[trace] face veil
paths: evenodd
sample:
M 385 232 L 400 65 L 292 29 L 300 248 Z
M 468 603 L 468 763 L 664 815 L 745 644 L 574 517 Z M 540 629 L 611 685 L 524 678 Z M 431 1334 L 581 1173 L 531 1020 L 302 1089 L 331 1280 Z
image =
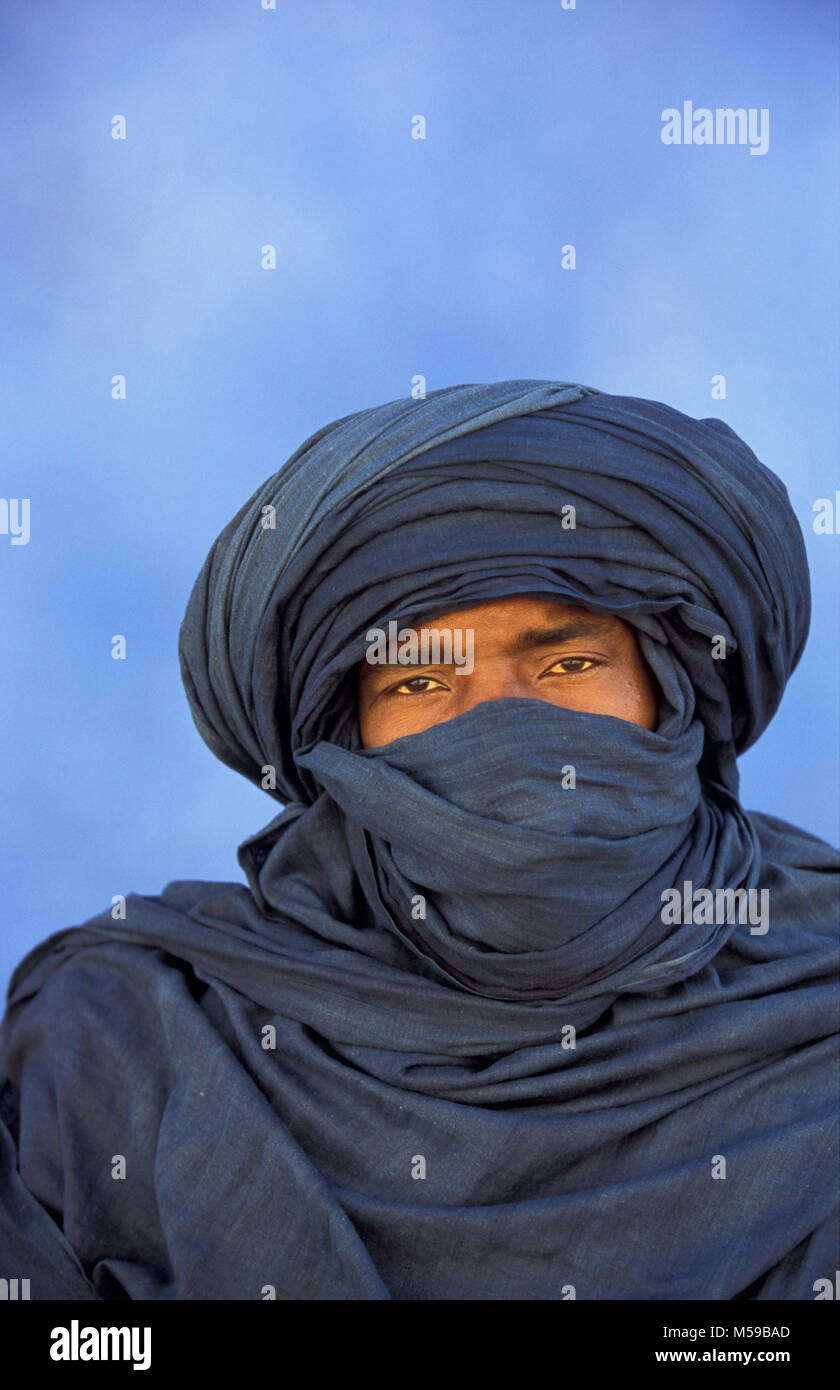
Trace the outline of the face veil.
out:
M 663 404 L 566 383 L 524 380 L 452 388 L 358 412 L 319 430 L 248 500 L 213 545 L 190 598 L 180 635 L 180 665 L 195 724 L 214 753 L 283 806 L 238 852 L 246 883 L 171 882 L 158 897 L 130 894 L 124 922 L 106 912 L 39 945 L 16 969 L 3 1028 L 5 1185 L 14 1213 L 2 1228 L 3 1252 L 40 1270 L 42 1296 L 253 1299 L 268 1285 L 280 1299 L 564 1299 L 742 1299 L 813 1298 L 813 1282 L 833 1271 L 837 1204 L 832 1093 L 837 1073 L 837 853 L 809 834 L 741 806 L 736 759 L 767 727 L 804 647 L 810 615 L 804 541 L 781 482 L 720 419 L 695 420 Z M 659 693 L 656 728 L 519 698 L 490 700 L 451 720 L 376 748 L 362 747 L 354 686 L 369 630 L 524 594 L 620 617 L 633 627 Z M 741 918 L 663 920 L 663 893 L 686 886 L 769 894 L 769 929 L 757 933 Z M 131 1191 L 97 1174 L 97 1154 L 126 1151 L 141 1181 Z M 710 1156 L 726 1157 L 726 1181 L 713 1181 Z

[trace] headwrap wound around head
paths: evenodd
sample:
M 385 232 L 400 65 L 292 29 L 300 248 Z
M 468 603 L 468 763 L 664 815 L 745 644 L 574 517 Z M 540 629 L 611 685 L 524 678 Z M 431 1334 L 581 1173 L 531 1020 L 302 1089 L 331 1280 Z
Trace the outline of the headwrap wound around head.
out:
M 706 728 L 705 774 L 734 785 L 734 756 L 749 747 L 767 725 L 804 647 L 810 614 L 808 573 L 803 538 L 782 483 L 720 419 L 695 420 L 659 402 L 605 393 L 582 385 L 527 380 L 454 387 L 358 412 L 317 431 L 254 494 L 216 540 L 196 583 L 179 636 L 182 671 L 195 722 L 209 746 L 224 761 L 260 785 L 264 765 L 276 768 L 276 796 L 283 801 L 311 801 L 319 789 L 294 756 L 323 740 L 358 747 L 352 672 L 364 654 L 366 629 L 391 618 L 409 621 L 515 593 L 538 593 L 621 616 L 646 634 L 646 656 L 664 645 L 692 684 L 696 710 Z M 575 527 L 562 526 L 563 508 L 574 507 Z

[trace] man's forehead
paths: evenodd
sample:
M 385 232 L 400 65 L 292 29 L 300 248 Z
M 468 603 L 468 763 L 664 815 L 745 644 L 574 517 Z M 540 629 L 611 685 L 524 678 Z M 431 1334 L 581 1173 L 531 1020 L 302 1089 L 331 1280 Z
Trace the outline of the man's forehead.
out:
M 378 651 L 374 665 L 367 658 L 360 663 L 360 673 L 368 679 L 383 678 L 392 670 L 404 670 L 407 657 L 398 653 L 399 646 L 413 641 L 412 662 L 424 665 L 459 665 L 457 648 L 465 646 L 487 656 L 512 655 L 579 640 L 599 640 L 604 643 L 624 634 L 626 624 L 612 615 L 595 613 L 579 606 L 560 603 L 549 599 L 523 597 L 484 603 L 435 615 L 415 624 L 389 623 L 389 632 L 374 630 L 388 651 Z

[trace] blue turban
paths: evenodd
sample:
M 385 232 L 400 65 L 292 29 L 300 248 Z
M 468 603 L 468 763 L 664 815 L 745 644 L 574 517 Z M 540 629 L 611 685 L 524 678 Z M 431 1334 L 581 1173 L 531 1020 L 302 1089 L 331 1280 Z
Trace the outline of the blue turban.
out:
M 44 1296 L 258 1299 L 268 1285 L 283 1299 L 813 1299 L 815 1280 L 832 1275 L 837 1215 L 832 1079 L 836 1077 L 837 853 L 809 834 L 740 806 L 736 760 L 771 720 L 808 636 L 809 584 L 803 540 L 782 483 L 720 419 L 694 420 L 662 404 L 563 383 L 511 381 L 452 388 L 349 415 L 314 434 L 248 501 L 214 543 L 190 599 L 180 636 L 181 669 L 196 725 L 217 757 L 271 793 L 284 808 L 238 852 L 247 885 L 174 882 L 157 898 L 131 895 L 124 922 L 104 914 L 37 947 L 14 972 L 3 1036 L 10 1155 L 19 1152 L 19 1179 L 6 1172 L 7 1241 L 39 1271 Z M 354 679 L 371 627 L 408 623 L 511 595 L 535 595 L 618 616 L 633 626 L 660 695 L 656 728 L 522 698 L 487 701 L 455 719 L 371 750 L 361 746 Z M 768 921 L 692 910 L 692 888 L 767 897 Z M 119 1195 L 95 1155 L 127 1150 L 142 1180 Z M 675 888 L 687 905 L 675 921 L 661 907 Z M 100 1062 L 89 1079 L 81 1059 L 95 1044 Z M 574 791 L 562 789 L 560 770 L 576 769 Z M 57 1009 L 66 1051 L 54 1057 Z

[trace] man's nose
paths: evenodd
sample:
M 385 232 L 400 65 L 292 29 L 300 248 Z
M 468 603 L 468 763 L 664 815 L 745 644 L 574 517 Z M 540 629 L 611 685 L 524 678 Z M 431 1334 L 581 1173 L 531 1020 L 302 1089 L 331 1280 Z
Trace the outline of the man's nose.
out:
M 501 668 L 492 671 L 474 672 L 472 676 L 463 678 L 465 688 L 462 693 L 462 707 L 464 711 L 484 702 L 505 698 L 540 698 L 538 692 L 513 668 Z

